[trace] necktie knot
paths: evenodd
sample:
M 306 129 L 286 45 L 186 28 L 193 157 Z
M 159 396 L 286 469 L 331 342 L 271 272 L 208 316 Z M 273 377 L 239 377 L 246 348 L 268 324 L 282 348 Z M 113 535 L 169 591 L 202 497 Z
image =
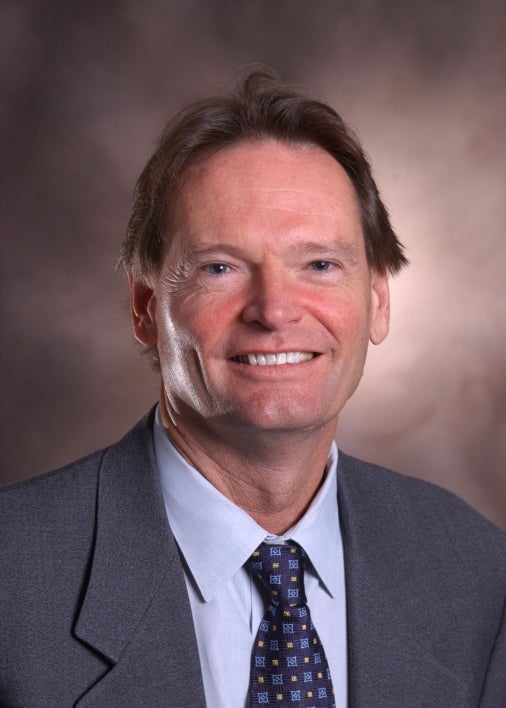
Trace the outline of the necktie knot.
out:
M 304 553 L 301 547 L 293 543 L 280 545 L 262 543 L 250 558 L 250 565 L 253 572 L 259 579 L 269 594 L 270 601 L 274 608 L 281 607 L 281 608 L 294 607 L 306 604 L 306 597 L 304 587 Z

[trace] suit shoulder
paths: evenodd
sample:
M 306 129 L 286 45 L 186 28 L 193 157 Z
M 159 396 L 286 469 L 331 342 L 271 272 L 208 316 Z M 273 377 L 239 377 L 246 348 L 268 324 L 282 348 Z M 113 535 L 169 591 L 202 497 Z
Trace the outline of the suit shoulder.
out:
M 0 533 L 4 549 L 2 563 L 32 563 L 33 559 L 62 554 L 67 545 L 74 545 L 75 553 L 81 545 L 83 552 L 88 547 L 93 534 L 97 499 L 98 477 L 101 462 L 107 449 L 103 449 L 62 467 L 4 487 L 0 491 Z
M 400 533 L 419 534 L 419 538 L 446 538 L 468 558 L 475 557 L 484 561 L 488 558 L 500 568 L 506 580 L 506 533 L 495 525 L 457 495 L 433 483 L 398 473 L 383 467 L 348 456 L 339 451 L 339 478 L 343 494 L 351 500 L 355 508 L 360 508 L 366 516 L 376 518 L 378 524 L 394 525 Z
M 15 503 L 17 499 L 39 499 L 40 501 L 49 496 L 54 499 L 54 494 L 58 491 L 70 491 L 75 485 L 79 485 L 79 491 L 83 491 L 83 486 L 93 481 L 100 466 L 100 462 L 108 448 L 104 448 L 77 460 L 55 469 L 21 480 L 0 487 L 0 503 L 9 505 Z
M 120 457 L 128 457 L 132 455 L 132 450 L 141 445 L 140 439 L 152 425 L 153 409 L 119 441 L 60 467 L 29 478 L 8 484 L 0 487 L 0 508 L 5 508 L 6 514 L 13 506 L 34 504 L 43 505 L 47 502 L 54 506 L 59 500 L 69 506 L 73 499 L 79 500 L 84 499 L 90 494 L 95 495 L 97 479 L 104 457 L 111 454 Z

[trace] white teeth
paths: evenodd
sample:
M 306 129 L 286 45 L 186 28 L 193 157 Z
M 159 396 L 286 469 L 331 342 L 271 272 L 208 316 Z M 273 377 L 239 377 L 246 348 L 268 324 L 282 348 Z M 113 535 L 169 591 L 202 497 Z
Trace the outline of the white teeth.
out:
M 311 352 L 305 352 L 295 351 L 293 352 L 282 352 L 277 354 L 271 353 L 249 353 L 246 355 L 237 358 L 237 360 L 252 365 L 268 366 L 300 363 L 312 359 L 315 355 Z

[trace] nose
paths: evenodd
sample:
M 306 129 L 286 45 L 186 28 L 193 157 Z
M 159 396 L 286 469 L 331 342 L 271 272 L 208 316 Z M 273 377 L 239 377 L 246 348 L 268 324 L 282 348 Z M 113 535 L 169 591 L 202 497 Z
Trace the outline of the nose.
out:
M 249 324 L 257 324 L 268 330 L 275 331 L 283 328 L 286 324 L 300 320 L 302 313 L 302 304 L 298 296 L 295 284 L 291 282 L 284 269 L 277 267 L 263 267 L 256 272 L 252 279 L 247 300 L 242 313 L 243 320 Z

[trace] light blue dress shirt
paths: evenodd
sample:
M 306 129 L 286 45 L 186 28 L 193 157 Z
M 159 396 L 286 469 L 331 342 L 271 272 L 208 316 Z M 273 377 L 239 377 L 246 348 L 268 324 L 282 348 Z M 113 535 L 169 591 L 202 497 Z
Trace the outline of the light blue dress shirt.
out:
M 268 533 L 245 512 L 222 494 L 181 457 L 166 435 L 157 410 L 154 429 L 155 451 L 169 524 L 186 563 L 185 576 L 195 628 L 207 706 L 211 708 L 245 708 L 247 699 L 253 642 L 265 610 L 264 600 L 255 582 L 244 567 L 245 562 L 262 541 L 283 542 L 290 538 L 303 547 L 310 561 L 305 574 L 305 589 L 312 618 L 325 650 L 330 667 L 337 708 L 345 708 L 347 704 L 347 645 L 344 564 L 337 503 L 337 449 L 334 443 L 330 451 L 325 481 L 307 511 L 295 526 L 280 538 Z

